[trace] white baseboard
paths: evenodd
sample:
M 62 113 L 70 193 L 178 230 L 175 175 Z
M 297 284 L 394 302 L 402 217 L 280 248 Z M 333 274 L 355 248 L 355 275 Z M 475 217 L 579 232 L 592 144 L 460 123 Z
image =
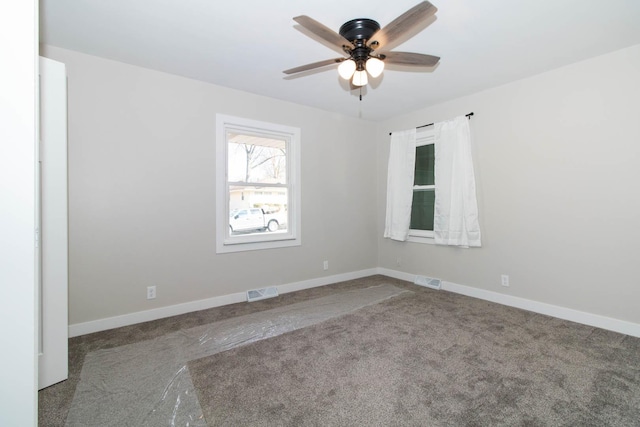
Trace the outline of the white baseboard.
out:
M 617 332 L 640 338 L 640 324 L 630 322 L 522 298 L 446 281 L 442 281 L 442 290 L 448 291 L 509 306 L 583 324 Z M 246 292 L 231 294 L 164 307 L 81 323 L 69 325 L 69 337 L 73 337 L 106 330 L 206 309 L 246 301 Z M 370 269 L 306 280 L 277 286 L 278 293 L 282 294 L 369 276 L 379 274 L 398 279 L 413 282 L 416 276 L 409 273 L 383 268 Z
M 231 294 L 164 307 L 86 322 L 69 325 L 69 337 L 73 337 L 144 322 L 173 316 L 206 309 L 246 301 L 246 292 Z M 278 293 L 282 294 L 364 277 L 377 274 L 378 268 L 369 269 L 306 280 L 277 286 Z
M 401 280 L 407 281 L 413 283 L 417 275 L 404 272 L 379 267 L 377 270 L 377 274 L 383 275 Z
M 526 310 L 554 317 L 620 333 L 636 337 L 640 337 L 640 324 L 607 317 L 531 300 L 472 287 L 458 284 L 450 282 L 442 281 L 442 290 L 448 291 L 509 306 Z M 376 273 L 406 281 L 414 282 L 416 275 L 384 268 L 378 268 Z

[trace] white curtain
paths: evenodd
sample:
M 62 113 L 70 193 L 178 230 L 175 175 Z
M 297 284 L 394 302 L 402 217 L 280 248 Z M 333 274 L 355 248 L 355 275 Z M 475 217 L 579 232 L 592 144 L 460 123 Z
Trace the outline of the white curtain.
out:
M 481 239 L 479 226 L 474 173 L 471 152 L 471 143 L 469 123 L 467 116 L 461 116 L 454 119 L 435 124 L 435 179 L 436 187 L 435 194 L 434 239 L 436 244 L 450 245 L 465 247 L 481 247 Z
M 387 202 L 384 237 L 402 241 L 406 240 L 409 232 L 413 191 L 416 148 L 416 128 L 405 131 L 393 132 L 391 138 L 388 168 L 387 191 Z

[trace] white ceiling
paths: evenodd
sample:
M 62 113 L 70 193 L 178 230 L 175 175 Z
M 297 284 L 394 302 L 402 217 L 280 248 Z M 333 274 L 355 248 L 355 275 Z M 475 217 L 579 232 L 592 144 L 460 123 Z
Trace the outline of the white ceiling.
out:
M 419 2 L 415 0 L 308 0 L 302 1 L 264 0 L 41 0 L 41 42 L 48 44 L 165 72 L 369 120 L 381 120 L 533 75 L 568 64 L 640 43 L 640 0 L 431 0 L 438 8 L 437 19 L 425 29 L 393 50 L 433 54 L 443 59 L 433 72 L 403 72 L 389 68 L 363 90 L 363 100 L 340 79 L 334 66 L 290 78 L 283 75 L 282 70 L 342 55 L 301 30 L 292 18 L 299 15 L 308 15 L 337 32 L 342 23 L 355 18 L 375 18 L 382 27 Z

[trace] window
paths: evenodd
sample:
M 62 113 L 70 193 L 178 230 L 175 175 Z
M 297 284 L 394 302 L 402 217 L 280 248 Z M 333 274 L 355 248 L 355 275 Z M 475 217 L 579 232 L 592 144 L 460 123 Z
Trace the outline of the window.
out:
M 413 195 L 411 211 L 411 216 L 409 236 L 428 238 L 433 238 L 435 199 L 435 155 L 434 132 L 430 129 L 419 133 L 416 138 L 416 153 L 414 175 Z
M 300 245 L 300 129 L 224 115 L 217 115 L 216 162 L 217 193 L 216 248 L 218 253 L 233 252 Z
M 471 136 L 467 117 L 459 116 L 451 120 L 435 123 L 433 129 L 418 131 L 411 129 L 393 133 L 390 144 L 387 183 L 387 209 L 385 219 L 384 237 L 399 241 L 407 241 L 465 247 L 481 247 L 481 235 L 479 226 L 474 174 L 471 152 Z

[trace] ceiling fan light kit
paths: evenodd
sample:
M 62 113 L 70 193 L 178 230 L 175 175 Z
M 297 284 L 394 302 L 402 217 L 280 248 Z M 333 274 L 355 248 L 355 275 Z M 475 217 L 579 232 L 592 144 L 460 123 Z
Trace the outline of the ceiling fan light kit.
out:
M 371 77 L 375 78 L 379 77 L 382 73 L 384 69 L 384 62 L 376 57 L 370 57 L 366 62 L 365 66 L 367 71 L 371 76 Z
M 356 71 L 353 76 L 352 81 L 353 85 L 359 87 L 367 85 L 368 81 L 368 79 L 366 71 L 362 70 L 358 71 Z
M 293 74 L 337 63 L 339 76 L 346 80 L 350 79 L 353 86 L 360 87 L 368 85 L 368 74 L 373 78 L 379 77 L 384 69 L 385 63 L 423 67 L 432 67 L 436 65 L 440 58 L 436 56 L 414 53 L 385 51 L 384 47 L 399 40 L 436 13 L 437 8 L 427 1 L 423 1 L 400 16 L 383 28 L 375 20 L 364 18 L 350 20 L 341 26 L 338 33 L 309 17 L 304 15 L 292 18 L 299 24 L 317 36 L 342 49 L 348 57 L 321 61 L 283 71 L 287 74 Z
M 357 66 L 354 60 L 348 59 L 340 63 L 338 67 L 338 73 L 343 79 L 348 80 L 353 76 L 356 70 Z

